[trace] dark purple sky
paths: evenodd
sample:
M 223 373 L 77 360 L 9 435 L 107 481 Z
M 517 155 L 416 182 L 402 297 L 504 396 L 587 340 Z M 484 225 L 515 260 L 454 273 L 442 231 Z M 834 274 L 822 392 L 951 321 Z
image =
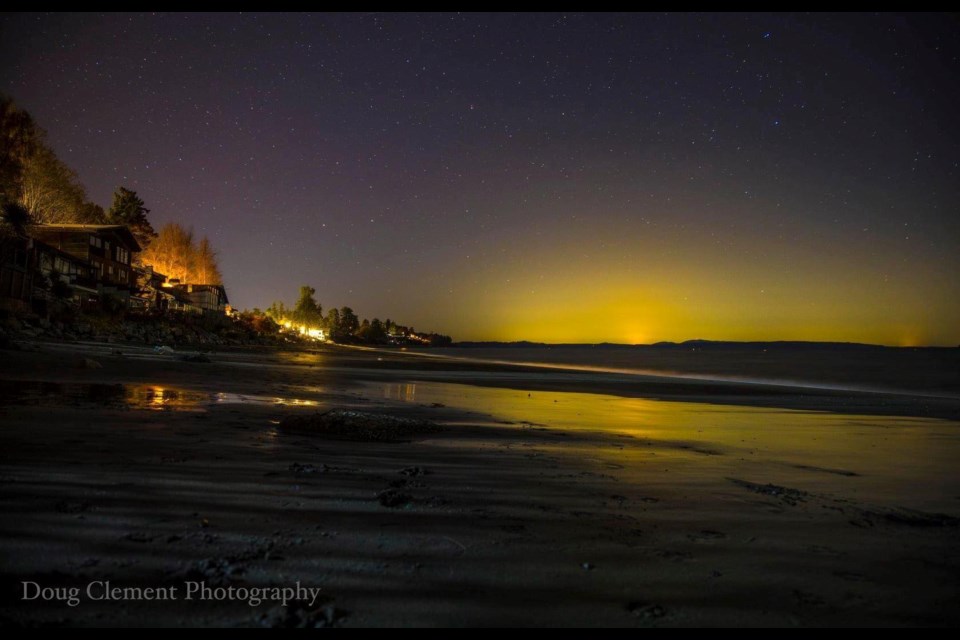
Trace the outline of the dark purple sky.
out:
M 108 206 L 113 188 L 124 184 L 144 197 L 156 226 L 172 219 L 191 225 L 218 247 L 231 300 L 242 309 L 294 298 L 299 284 L 313 284 L 323 305 L 351 305 L 363 316 L 389 317 L 462 338 L 643 341 L 692 338 L 861 340 L 895 344 L 960 342 L 960 157 L 959 21 L 952 16 L 839 15 L 105 15 L 19 15 L 0 16 L 0 88 L 33 114 L 62 158 L 76 170 L 94 200 Z

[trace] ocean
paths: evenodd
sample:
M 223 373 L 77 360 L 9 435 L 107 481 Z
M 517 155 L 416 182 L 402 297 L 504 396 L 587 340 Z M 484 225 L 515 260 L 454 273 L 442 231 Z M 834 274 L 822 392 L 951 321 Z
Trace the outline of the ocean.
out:
M 835 343 L 729 343 L 695 342 L 691 343 L 644 346 L 608 345 L 483 345 L 430 349 L 425 354 L 457 358 L 627 373 L 793 384 L 809 386 L 901 392 L 953 397 L 960 396 L 960 348 L 924 347 L 901 348 Z

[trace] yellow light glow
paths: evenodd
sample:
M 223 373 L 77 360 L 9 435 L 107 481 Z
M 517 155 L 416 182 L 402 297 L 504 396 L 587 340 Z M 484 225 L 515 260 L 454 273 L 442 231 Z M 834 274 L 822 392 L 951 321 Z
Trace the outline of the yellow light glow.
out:
M 703 245 L 683 237 L 672 244 L 662 241 L 606 238 L 607 249 L 584 257 L 583 242 L 564 243 L 542 242 L 544 248 L 528 250 L 521 258 L 466 265 L 454 276 L 470 286 L 451 287 L 455 294 L 432 310 L 428 321 L 461 340 L 532 341 L 559 343 L 617 342 L 634 344 L 699 339 L 746 341 L 791 340 L 862 342 L 895 345 L 941 344 L 954 346 L 960 339 L 960 296 L 942 295 L 947 276 L 921 264 L 911 267 L 918 272 L 913 278 L 885 279 L 876 275 L 893 269 L 874 256 L 859 256 L 857 246 L 827 251 L 820 245 L 806 247 L 786 242 L 778 246 L 754 246 L 754 239 L 745 236 L 728 246 Z

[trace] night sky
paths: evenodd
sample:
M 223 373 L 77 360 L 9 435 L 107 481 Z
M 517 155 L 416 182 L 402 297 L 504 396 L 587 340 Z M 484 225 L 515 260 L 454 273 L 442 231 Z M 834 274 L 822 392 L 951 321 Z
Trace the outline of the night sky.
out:
M 697 338 L 849 340 L 893 344 L 960 344 L 960 21 L 950 16 L 839 15 L 84 15 L 0 16 L 0 89 L 33 114 L 61 158 L 76 170 L 93 200 L 107 207 L 118 184 L 134 189 L 145 200 L 155 226 L 171 220 L 189 224 L 217 246 L 231 302 L 239 308 L 266 307 L 277 298 L 293 302 L 300 284 L 312 284 L 323 306 L 351 305 L 362 317 L 387 317 L 462 339 L 646 342 Z

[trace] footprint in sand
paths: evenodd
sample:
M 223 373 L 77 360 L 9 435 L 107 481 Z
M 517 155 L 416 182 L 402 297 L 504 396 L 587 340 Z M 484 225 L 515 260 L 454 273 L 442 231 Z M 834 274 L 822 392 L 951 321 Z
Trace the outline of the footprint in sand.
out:
M 694 542 L 706 542 L 723 539 L 727 538 L 726 534 L 718 531 L 710 530 L 704 530 L 692 534 L 688 534 L 688 539 Z
M 687 552 L 662 549 L 660 549 L 653 552 L 656 556 L 666 560 L 671 560 L 677 562 L 681 562 L 691 560 L 693 559 L 693 555 Z
M 874 582 L 871 578 L 859 573 L 850 571 L 834 571 L 833 575 L 847 581 L 856 582 Z
M 821 555 L 837 558 L 847 555 L 844 552 L 820 545 L 811 545 L 807 547 L 807 551 Z

